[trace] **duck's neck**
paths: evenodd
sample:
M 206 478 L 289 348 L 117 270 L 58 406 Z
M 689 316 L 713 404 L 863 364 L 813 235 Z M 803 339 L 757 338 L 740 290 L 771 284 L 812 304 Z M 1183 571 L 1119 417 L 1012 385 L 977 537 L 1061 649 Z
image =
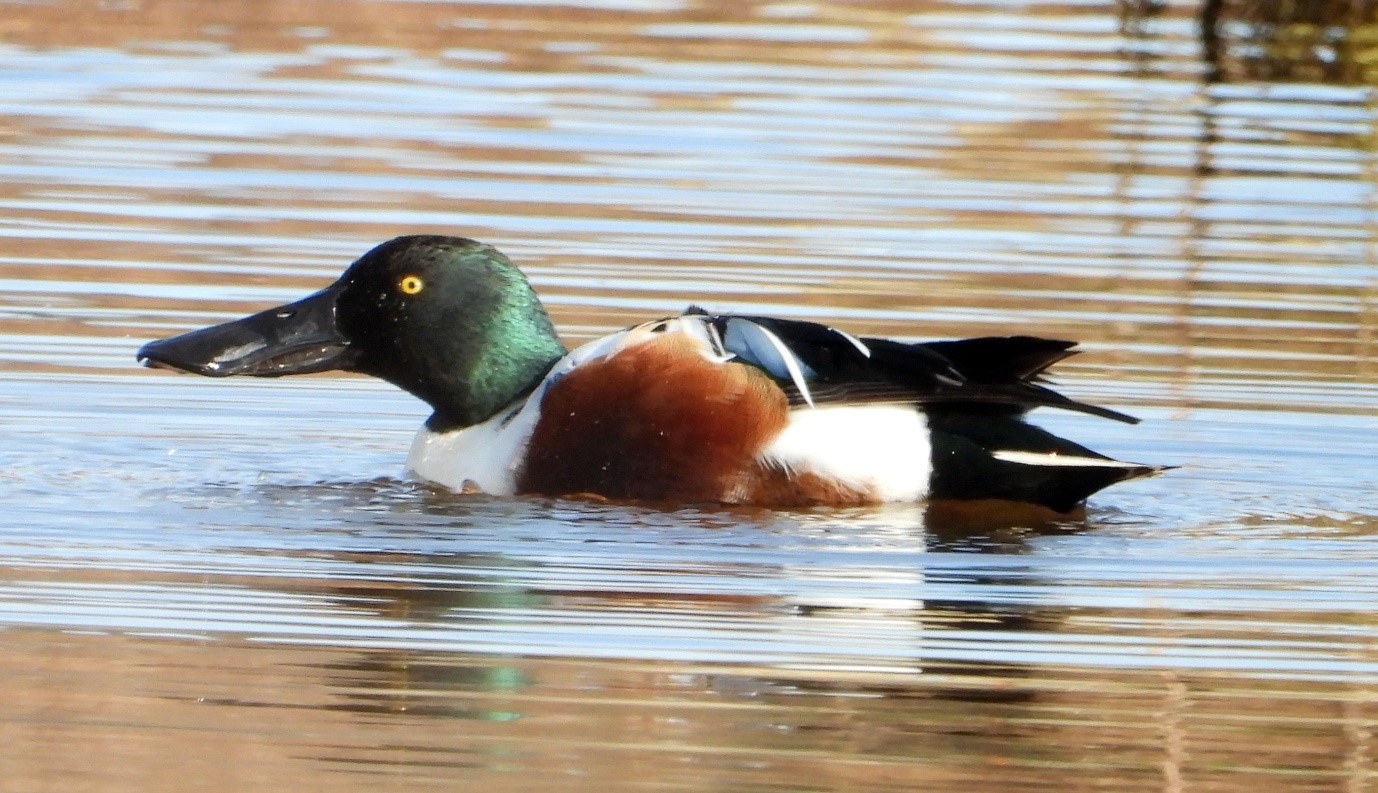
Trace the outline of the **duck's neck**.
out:
M 425 425 L 432 431 L 441 432 L 470 426 L 487 420 L 532 391 L 550 370 L 567 352 L 546 320 L 546 333 L 531 332 L 518 335 L 499 335 L 480 347 L 472 358 L 456 369 L 457 377 L 442 377 L 407 389 L 428 403 L 435 410 Z

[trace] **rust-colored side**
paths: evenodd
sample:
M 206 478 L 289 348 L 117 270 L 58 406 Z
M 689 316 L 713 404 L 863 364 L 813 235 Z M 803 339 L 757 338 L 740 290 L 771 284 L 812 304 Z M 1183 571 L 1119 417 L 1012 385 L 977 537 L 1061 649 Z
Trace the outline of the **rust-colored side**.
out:
M 550 494 L 593 493 L 616 498 L 655 500 L 745 502 L 758 471 L 756 456 L 787 422 L 787 396 L 763 372 L 742 364 L 716 364 L 702 357 L 689 339 L 668 335 L 621 351 L 605 359 L 588 362 L 567 374 L 548 389 L 541 404 L 541 417 L 533 431 L 526 460 L 517 482 L 519 491 Z
M 809 471 L 790 471 L 777 466 L 758 464 L 750 477 L 737 503 L 785 507 L 824 505 L 843 506 L 853 506 L 877 503 L 878 499 L 871 489 L 849 486 L 829 477 Z

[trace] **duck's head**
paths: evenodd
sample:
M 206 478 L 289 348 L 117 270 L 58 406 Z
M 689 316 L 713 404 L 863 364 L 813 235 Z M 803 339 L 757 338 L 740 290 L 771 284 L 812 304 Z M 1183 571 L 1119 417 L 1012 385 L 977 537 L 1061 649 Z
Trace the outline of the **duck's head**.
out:
M 136 353 L 144 364 L 215 377 L 238 375 L 270 377 L 338 370 L 364 373 L 385 379 L 428 402 L 435 411 L 432 426 L 465 426 L 485 420 L 529 388 L 565 353 L 547 315 L 523 274 L 496 248 L 465 238 L 438 236 L 402 236 L 381 244 L 354 262 L 335 283 L 301 300 L 240 319 L 147 344 Z

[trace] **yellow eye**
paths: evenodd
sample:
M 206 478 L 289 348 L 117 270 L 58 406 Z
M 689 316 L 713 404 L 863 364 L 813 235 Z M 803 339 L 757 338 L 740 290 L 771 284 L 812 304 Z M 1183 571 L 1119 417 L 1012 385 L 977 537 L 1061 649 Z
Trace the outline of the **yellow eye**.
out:
M 415 295 L 421 292 L 424 288 L 424 283 L 421 278 L 413 275 L 409 275 L 402 278 L 399 283 L 399 288 L 404 294 L 411 295 Z

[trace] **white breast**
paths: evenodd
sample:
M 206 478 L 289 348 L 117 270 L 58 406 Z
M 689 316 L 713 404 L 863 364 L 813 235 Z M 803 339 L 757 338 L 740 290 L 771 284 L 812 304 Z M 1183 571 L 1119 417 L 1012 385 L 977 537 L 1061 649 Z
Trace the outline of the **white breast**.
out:
M 409 471 L 417 477 L 457 491 L 477 490 L 496 495 L 513 495 L 516 491 L 516 480 L 526 447 L 539 415 L 536 400 L 528 400 L 514 416 L 508 410 L 482 423 L 454 431 L 438 433 L 423 427 L 414 438 L 407 462 Z
M 874 406 L 830 406 L 792 410 L 787 425 L 764 452 L 761 458 L 796 471 L 808 471 L 824 477 L 834 478 L 847 485 L 871 491 L 882 501 L 910 501 L 923 499 L 928 493 L 932 470 L 930 437 L 925 416 L 913 407 L 878 405 Z

